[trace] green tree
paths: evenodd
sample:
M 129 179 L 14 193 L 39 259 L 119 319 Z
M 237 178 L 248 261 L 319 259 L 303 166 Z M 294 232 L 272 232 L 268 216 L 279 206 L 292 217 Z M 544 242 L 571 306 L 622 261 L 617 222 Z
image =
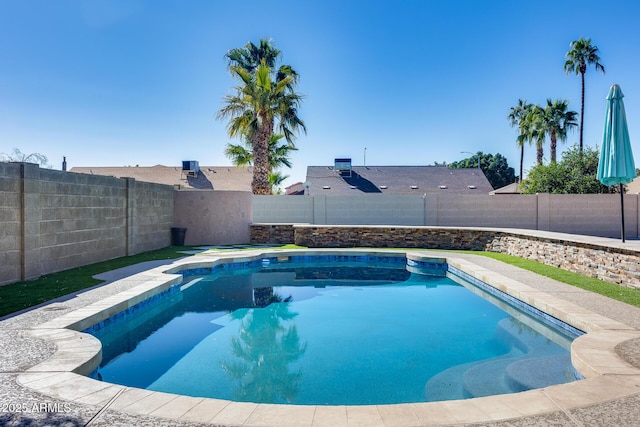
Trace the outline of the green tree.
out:
M 281 65 L 276 70 L 276 63 L 281 54 L 269 41 L 261 40 L 259 47 L 251 43 L 244 48 L 231 50 L 226 56 L 229 61 L 229 70 L 232 76 L 240 82 L 235 88 L 236 94 L 225 96 L 223 108 L 218 112 L 218 119 L 229 119 L 227 130 L 231 137 L 238 137 L 251 143 L 253 167 L 252 190 L 254 194 L 272 194 L 269 176 L 272 172 L 269 156 L 269 141 L 276 128 L 291 146 L 295 146 L 294 142 L 297 131 L 306 131 L 306 127 L 298 115 L 298 109 L 303 96 L 295 91 L 299 76 L 290 65 Z
M 548 165 L 537 165 L 529 171 L 527 179 L 523 181 L 520 187 L 520 191 L 525 194 L 545 193 L 558 194 L 577 194 L 608 193 L 615 192 L 615 188 L 606 186 L 599 182 L 596 176 L 599 156 L 599 151 L 588 147 L 582 150 L 577 145 L 563 153 L 562 161 L 552 162 Z
M 556 160 L 557 141 L 566 141 L 568 131 L 577 126 L 576 120 L 577 112 L 568 110 L 568 101 L 560 99 L 553 101 L 547 98 L 547 104 L 544 109 L 544 131 L 549 134 L 550 142 L 550 162 L 555 164 Z
M 272 192 L 278 194 L 281 192 L 279 188 L 282 184 L 289 176 L 281 173 L 278 169 L 282 167 L 291 168 L 292 165 L 289 157 L 291 151 L 297 151 L 296 147 L 288 143 L 281 144 L 280 141 L 284 135 L 272 134 L 269 140 L 269 165 L 271 169 L 268 178 Z M 251 141 L 246 140 L 244 145 L 227 144 L 225 151 L 225 155 L 229 158 L 235 166 L 247 166 L 252 165 L 253 159 L 253 151 L 251 145 Z
M 536 150 L 536 159 L 537 165 L 542 165 L 544 157 L 544 146 L 545 138 L 548 128 L 545 116 L 545 111 L 540 105 L 534 105 L 529 111 L 528 113 L 526 126 L 527 138 L 530 142 L 535 142 Z
M 244 48 L 235 48 L 230 50 L 225 56 L 229 63 L 229 67 L 233 66 L 237 66 L 242 68 L 249 72 L 254 72 L 263 60 L 270 69 L 274 69 L 277 63 L 278 58 L 281 56 L 281 51 L 271 44 L 270 40 L 261 39 L 258 45 L 256 45 L 249 41 Z
M 291 168 L 292 165 L 289 157 L 291 151 L 297 151 L 296 147 L 288 142 L 282 143 L 283 135 L 276 134 L 272 134 L 269 139 L 268 148 L 268 158 L 269 166 L 273 169 L 277 169 L 281 167 Z M 225 155 L 229 158 L 235 166 L 247 166 L 252 165 L 253 157 L 252 142 L 246 139 L 244 145 L 227 144 L 225 151 Z
M 477 168 L 479 163 L 481 169 L 494 189 L 500 188 L 510 184 L 516 182 L 515 173 L 514 169 L 508 166 L 507 158 L 498 153 L 493 155 L 479 152 L 470 157 L 450 164 L 449 167 L 453 169 L 470 168 Z
M 586 39 L 582 37 L 579 40 L 570 42 L 570 49 L 566 54 L 566 61 L 564 65 L 564 69 L 567 74 L 573 73 L 581 76 L 581 103 L 579 137 L 579 147 L 581 152 L 583 149 L 583 136 L 584 114 L 585 88 L 585 74 L 589 65 L 594 65 L 596 70 L 600 70 L 604 75 L 605 71 L 604 67 L 600 62 L 600 58 L 598 54 L 598 48 L 591 44 L 591 38 Z
M 517 106 L 511 107 L 510 112 L 507 118 L 508 118 L 512 127 L 518 127 L 519 134 L 516 141 L 521 150 L 520 157 L 519 181 L 521 182 L 523 177 L 523 169 L 524 149 L 525 143 L 530 142 L 528 139 L 528 117 L 533 106 L 525 100 L 519 99 Z
M 282 191 L 282 186 L 285 180 L 289 178 L 289 175 L 283 175 L 280 171 L 276 171 L 269 174 L 269 178 L 268 179 L 272 189 L 272 194 L 282 194 L 283 190 Z

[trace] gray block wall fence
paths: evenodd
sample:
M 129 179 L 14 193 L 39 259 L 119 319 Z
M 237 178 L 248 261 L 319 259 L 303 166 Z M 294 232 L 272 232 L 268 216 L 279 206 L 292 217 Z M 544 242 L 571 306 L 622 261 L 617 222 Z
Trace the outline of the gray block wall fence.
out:
M 170 186 L 135 181 L 129 178 L 125 179 L 44 169 L 35 164 L 0 162 L 0 284 L 36 278 L 41 275 L 128 255 L 165 247 L 170 244 L 170 231 L 173 221 L 174 189 Z
M 253 196 L 253 223 L 260 224 L 362 225 L 441 226 L 450 227 L 498 227 L 548 231 L 606 237 L 620 237 L 620 196 L 615 194 L 567 195 L 563 194 L 507 195 L 463 195 L 429 194 L 424 196 L 404 195 L 305 196 Z M 638 194 L 626 194 L 625 199 L 625 233 L 627 238 L 637 238 L 639 234 L 639 211 Z

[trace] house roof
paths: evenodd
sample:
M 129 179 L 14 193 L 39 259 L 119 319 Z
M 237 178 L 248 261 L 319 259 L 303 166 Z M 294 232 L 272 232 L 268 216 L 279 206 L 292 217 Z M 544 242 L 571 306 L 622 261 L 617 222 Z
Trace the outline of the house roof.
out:
M 493 190 L 485 175 L 476 168 L 458 169 L 450 169 L 445 166 L 353 166 L 351 170 L 351 176 L 344 172 L 336 171 L 333 166 L 308 166 L 307 175 L 308 194 L 313 195 L 325 194 L 329 195 L 349 195 L 367 193 L 390 194 L 416 194 L 420 195 L 437 193 L 442 194 L 486 194 Z
M 289 186 L 285 187 L 285 194 L 288 195 L 303 195 L 304 193 L 304 184 L 301 182 L 297 182 Z
M 519 183 L 515 182 L 516 183 L 509 184 L 505 186 L 492 191 L 488 194 L 494 195 L 507 194 L 520 194 L 519 185 Z
M 70 172 L 109 176 L 121 178 L 129 177 L 139 181 L 171 185 L 180 188 L 225 190 L 230 191 L 251 191 L 252 167 L 216 166 L 199 166 L 199 171 L 192 175 L 185 174 L 180 166 L 169 166 L 158 165 L 149 167 L 71 167 Z

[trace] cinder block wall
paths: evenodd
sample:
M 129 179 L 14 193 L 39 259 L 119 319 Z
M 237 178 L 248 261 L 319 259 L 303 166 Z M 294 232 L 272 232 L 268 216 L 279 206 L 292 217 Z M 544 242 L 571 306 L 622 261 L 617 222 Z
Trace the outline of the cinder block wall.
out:
M 42 169 L 38 165 L 25 163 L 0 163 L 0 238 L 3 243 L 0 247 L 0 284 L 34 278 L 50 273 L 118 257 L 168 246 L 170 242 L 170 229 L 173 217 L 173 187 L 154 184 L 139 183 L 134 180 Z
M 139 253 L 168 246 L 170 242 L 170 229 L 174 223 L 173 210 L 175 189 L 171 186 L 137 181 L 127 178 L 129 193 L 127 200 L 129 204 L 128 211 L 128 255 Z
M 42 169 L 32 164 L 22 164 L 24 187 L 24 257 L 23 262 L 25 279 L 33 278 L 45 274 L 120 256 L 126 253 L 126 181 L 110 177 L 97 176 Z
M 21 271 L 21 253 L 22 247 L 21 236 L 22 232 L 21 209 L 21 195 L 20 168 L 13 164 L 0 162 L 0 284 L 13 281 L 20 277 Z

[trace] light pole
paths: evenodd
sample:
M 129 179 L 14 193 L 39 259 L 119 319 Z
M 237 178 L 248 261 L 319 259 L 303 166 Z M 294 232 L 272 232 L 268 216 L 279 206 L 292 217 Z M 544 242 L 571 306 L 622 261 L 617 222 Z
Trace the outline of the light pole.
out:
M 461 153 L 466 154 L 471 154 L 472 156 L 472 158 L 475 154 L 470 152 L 462 151 L 461 152 Z M 480 157 L 478 154 L 478 169 L 482 169 L 480 167 Z

